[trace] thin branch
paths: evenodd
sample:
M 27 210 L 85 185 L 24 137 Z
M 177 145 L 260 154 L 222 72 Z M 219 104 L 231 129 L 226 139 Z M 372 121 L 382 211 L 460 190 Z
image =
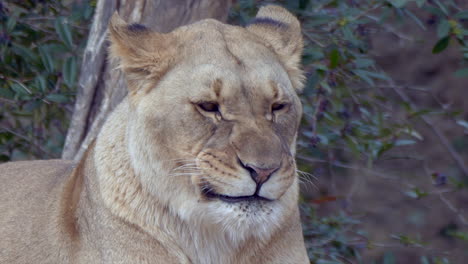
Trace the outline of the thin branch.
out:
M 383 25 L 379 25 L 389 32 L 393 34 L 399 38 L 404 40 L 414 42 L 414 38 L 410 37 L 407 35 L 400 32 L 390 25 L 386 24 L 381 24 Z M 378 23 L 379 21 L 380 20 L 376 17 L 371 15 L 366 15 L 366 17 Z
M 455 215 L 457 215 L 461 222 L 463 224 L 468 226 L 468 221 L 460 211 L 460 210 L 455 207 L 443 194 L 444 193 L 439 193 L 438 197 Z
M 309 33 L 303 30 L 302 32 L 305 37 L 310 41 L 318 45 L 319 47 L 324 48 L 325 46 L 325 45 L 311 36 L 310 35 Z
M 442 190 L 435 192 L 432 194 L 436 194 L 441 202 L 442 202 L 459 218 L 461 223 L 465 225 L 468 225 L 468 221 L 467 220 L 460 210 L 455 207 L 447 198 L 445 198 L 444 194 L 451 192 L 453 191 L 451 190 Z M 426 160 L 424 160 L 423 163 L 423 167 L 427 175 L 431 175 L 431 171 L 428 164 Z
M 312 158 L 300 155 L 295 156 L 302 160 L 315 163 L 326 163 L 331 165 L 331 166 L 348 169 L 359 171 L 363 171 L 377 176 L 384 179 L 395 181 L 401 183 L 403 181 L 399 178 L 393 177 L 381 172 L 380 172 L 370 169 L 362 167 L 357 167 L 341 163 L 342 162 L 334 161 L 328 161 L 328 160 Z M 409 183 L 403 182 L 404 185 L 409 188 L 414 188 L 415 186 Z
M 12 105 L 16 105 L 18 103 L 13 100 L 8 99 L 0 97 L 0 103 L 7 103 Z
M 0 129 L 4 131 L 8 132 L 16 136 L 17 137 L 22 139 L 26 141 L 36 148 L 43 154 L 49 157 L 51 156 L 51 154 L 41 146 L 35 143 L 33 140 L 26 136 L 18 133 L 6 127 L 2 126 L 1 125 Z
M 423 120 L 423 121 L 433 132 L 436 135 L 440 142 L 445 148 L 461 170 L 466 177 L 468 177 L 468 168 L 463 160 L 459 154 L 455 150 L 452 146 L 447 138 L 433 122 L 428 116 L 423 115 L 419 117 Z M 389 86 L 404 102 L 408 104 L 417 111 L 417 107 L 407 95 L 404 91 L 403 91 L 395 84 L 393 80 L 389 80 Z

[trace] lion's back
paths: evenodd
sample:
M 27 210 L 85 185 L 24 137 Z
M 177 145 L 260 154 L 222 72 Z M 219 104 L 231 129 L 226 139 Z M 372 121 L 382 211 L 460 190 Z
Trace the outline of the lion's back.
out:
M 43 196 L 46 196 L 51 189 L 58 183 L 62 181 L 71 170 L 74 162 L 61 160 L 40 160 L 36 161 L 28 161 L 10 162 L 0 165 L 0 208 L 20 206 L 22 205 L 34 203 Z
M 0 262 L 7 260 L 14 263 L 20 263 L 22 256 L 21 252 L 28 251 L 31 256 L 31 246 L 38 243 L 42 243 L 41 237 L 45 237 L 43 233 L 47 232 L 45 225 L 51 210 L 51 202 L 57 194 L 56 191 L 58 188 L 70 174 L 73 167 L 73 162 L 60 160 L 49 160 L 45 161 L 31 161 L 11 162 L 0 165 Z

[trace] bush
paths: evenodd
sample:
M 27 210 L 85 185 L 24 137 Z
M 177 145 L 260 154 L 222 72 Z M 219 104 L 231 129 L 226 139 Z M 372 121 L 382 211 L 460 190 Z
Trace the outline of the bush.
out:
M 68 8 L 61 2 L 63 1 L 19 1 L 0 3 L 0 56 L 2 63 L 0 67 L 0 102 L 2 109 L 0 116 L 0 161 L 37 158 L 46 159 L 60 156 L 70 117 L 73 110 L 73 101 L 76 90 L 76 81 L 80 61 L 85 42 L 88 24 L 92 14 L 92 8 L 88 2 L 83 1 Z

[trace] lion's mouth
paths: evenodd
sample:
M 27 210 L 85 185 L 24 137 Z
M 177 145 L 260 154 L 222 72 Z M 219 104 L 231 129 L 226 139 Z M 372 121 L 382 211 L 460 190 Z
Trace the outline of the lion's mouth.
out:
M 203 192 L 204 196 L 210 199 L 218 199 L 224 202 L 231 203 L 243 202 L 264 201 L 272 201 L 272 200 L 259 196 L 256 192 L 254 195 L 246 196 L 229 196 L 217 193 L 212 190 L 206 190 L 204 191 Z

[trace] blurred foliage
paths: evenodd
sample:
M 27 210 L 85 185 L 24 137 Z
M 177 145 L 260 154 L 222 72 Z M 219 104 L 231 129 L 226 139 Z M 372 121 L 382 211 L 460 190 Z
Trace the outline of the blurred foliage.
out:
M 0 116 L 0 162 L 14 159 L 47 158 L 60 157 L 61 152 L 73 105 L 79 66 L 93 9 L 88 1 L 45 1 L 32 0 L 28 1 L 0 1 L 0 57 L 2 62 L 0 66 L 0 105 L 2 109 Z
M 398 0 L 379 1 L 369 0 L 330 0 L 264 1 L 238 0 L 230 15 L 231 20 L 246 25 L 256 13 L 259 6 L 270 3 L 283 5 L 296 14 L 302 22 L 305 45 L 303 63 L 308 81 L 301 97 L 304 109 L 304 115 L 298 141 L 298 162 L 302 170 L 311 172 L 315 163 L 324 163 L 333 168 L 372 171 L 374 164 L 381 159 L 392 149 L 421 143 L 423 138 L 414 126 L 415 120 L 434 113 L 428 109 L 418 109 L 400 90 L 393 80 L 381 70 L 372 57 L 370 41 L 371 33 L 380 30 L 399 35 L 393 24 L 416 26 L 426 31 L 426 23 L 437 23 L 437 39 L 424 40 L 433 43 L 432 54 L 443 53 L 450 45 L 460 50 L 460 70 L 454 73 L 458 77 L 468 77 L 468 31 L 466 27 L 468 19 L 468 10 L 462 10 L 454 1 Z M 379 245 L 367 239 L 365 232 L 359 230 L 359 218 L 346 210 L 346 198 L 325 195 L 311 201 L 304 199 L 302 204 L 304 215 L 304 233 L 312 263 L 328 264 L 335 263 L 363 263 L 359 253 L 366 249 L 371 249 Z M 331 201 L 342 201 L 344 208 L 337 217 L 319 218 L 315 212 L 319 205 Z M 435 172 L 431 175 L 435 186 L 455 189 L 466 188 L 466 179 L 449 178 L 455 182 L 450 183 L 445 175 Z M 388 234 L 403 247 L 427 247 L 425 242 L 406 234 Z M 413 186 L 409 187 L 402 184 L 403 193 L 414 199 L 420 199 L 430 194 L 421 188 Z M 468 123 L 460 118 L 459 112 L 451 112 L 440 109 L 436 113 L 447 116 L 466 129 Z M 421 263 L 449 263 L 448 259 L 435 252 L 432 256 L 421 256 Z M 397 263 L 394 253 L 388 252 L 374 263 Z M 401 98 L 393 101 L 384 88 L 394 89 Z M 452 237 L 466 240 L 466 232 L 449 232 Z M 312 181 L 313 175 L 304 172 L 304 181 Z M 420 18 L 421 14 L 430 17 L 430 21 Z M 399 111 L 405 113 L 400 117 L 394 114 Z
M 436 24 L 437 38 L 425 40 L 433 44 L 432 54 L 439 54 L 452 47 L 460 50 L 460 69 L 453 74 L 463 79 L 468 77 L 468 53 L 467 36 L 468 10 L 463 10 L 452 0 L 292 0 L 288 1 L 236 0 L 229 18 L 241 25 L 248 24 L 260 5 L 270 3 L 283 5 L 296 14 L 302 22 L 305 45 L 303 64 L 308 80 L 301 98 L 304 106 L 304 116 L 298 141 L 298 160 L 301 171 L 313 172 L 313 163 L 320 163 L 336 169 L 371 171 L 376 162 L 386 157 L 391 150 L 422 142 L 422 136 L 414 127 L 415 120 L 435 113 L 450 117 L 456 125 L 468 130 L 468 122 L 455 113 L 444 110 L 419 109 L 409 101 L 391 99 L 383 89 L 399 89 L 393 80 L 379 68 L 371 55 L 370 36 L 377 30 L 388 31 L 398 36 L 393 24 L 418 26 L 425 31 L 428 23 Z M 35 158 L 59 157 L 73 107 L 80 61 L 95 1 L 28 0 L 0 2 L 0 107 L 0 161 Z M 362 229 L 359 216 L 346 209 L 346 198 L 324 194 L 313 200 L 302 198 L 301 207 L 304 219 L 304 233 L 311 262 L 319 264 L 350 263 L 363 263 L 362 252 L 381 246 L 378 242 L 371 241 Z M 429 172 L 433 186 L 466 191 L 467 185 L 466 179 L 453 177 L 437 172 Z M 427 242 L 408 234 L 388 234 L 402 247 L 428 247 Z M 344 209 L 334 216 L 320 217 L 317 212 L 318 207 L 331 201 L 342 203 Z M 417 200 L 433 194 L 419 186 L 404 186 L 404 195 Z M 446 254 L 420 255 L 420 264 L 450 263 Z M 464 241 L 468 240 L 468 231 L 449 226 L 443 235 Z M 394 264 L 399 257 L 389 249 L 373 263 Z M 310 174 L 304 173 L 302 179 L 306 182 L 314 180 Z M 395 107 L 405 115 L 395 116 Z M 420 13 L 430 17 L 430 21 L 421 18 Z

